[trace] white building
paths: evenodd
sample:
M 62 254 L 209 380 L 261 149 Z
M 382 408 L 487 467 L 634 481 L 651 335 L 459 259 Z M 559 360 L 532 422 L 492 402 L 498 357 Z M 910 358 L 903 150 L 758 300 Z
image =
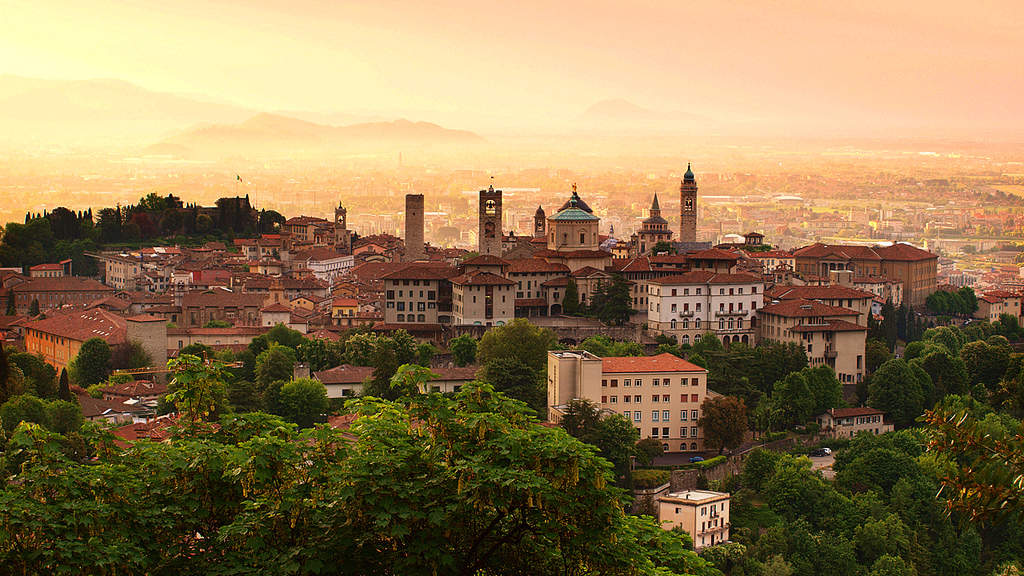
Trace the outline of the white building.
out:
M 649 280 L 648 289 L 648 329 L 675 337 L 682 344 L 690 344 L 706 332 L 713 332 L 725 343 L 739 342 L 753 344 L 756 334 L 757 310 L 762 306 L 764 286 L 761 278 L 750 274 L 698 271 Z

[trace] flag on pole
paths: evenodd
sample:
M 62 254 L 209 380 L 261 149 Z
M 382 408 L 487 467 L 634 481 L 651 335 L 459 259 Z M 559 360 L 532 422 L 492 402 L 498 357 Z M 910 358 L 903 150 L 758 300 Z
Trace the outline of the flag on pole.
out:
M 238 182 L 243 182 L 243 181 L 239 174 L 236 174 L 236 178 Z

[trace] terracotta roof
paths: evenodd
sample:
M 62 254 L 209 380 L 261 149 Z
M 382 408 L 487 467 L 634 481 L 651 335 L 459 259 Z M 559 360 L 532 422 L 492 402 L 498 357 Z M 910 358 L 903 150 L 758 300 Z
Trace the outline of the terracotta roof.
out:
M 275 303 L 268 306 L 261 308 L 260 312 L 281 313 L 291 313 L 291 308 L 280 303 Z
M 321 329 L 307 335 L 309 337 L 315 339 L 319 339 L 328 340 L 334 342 L 340 341 L 341 337 L 339 333 L 329 330 L 325 329 Z
M 305 262 L 312 261 L 314 262 L 330 260 L 344 257 L 345 255 L 331 248 L 323 247 L 314 247 L 295 252 L 292 256 L 293 261 Z
M 1018 298 L 1022 295 L 1004 290 L 993 290 L 984 292 L 984 295 L 1002 299 L 1009 298 Z
M 1002 299 L 995 296 L 987 295 L 988 294 L 978 297 L 978 299 L 991 304 L 1001 303 Z
M 768 304 L 759 310 L 759 315 L 774 315 L 788 317 L 814 317 L 837 316 L 859 316 L 859 312 L 845 308 L 832 306 L 811 300 L 787 300 L 777 303 Z
M 478 255 L 463 262 L 462 265 L 481 266 L 508 266 L 510 262 L 496 256 L 486 254 L 482 255 Z
M 145 396 L 158 396 L 167 393 L 167 385 L 163 383 L 147 380 L 138 380 L 136 381 L 128 382 L 110 385 L 101 389 L 104 394 L 111 394 L 133 398 Z
M 608 272 L 603 271 L 590 266 L 585 266 L 571 273 L 573 277 L 581 278 L 596 277 L 594 276 L 605 277 L 611 276 Z
M 409 263 L 401 268 L 383 276 L 380 278 L 393 280 L 398 279 L 437 280 L 450 278 L 456 274 L 456 269 L 445 263 Z
M 125 318 L 100 308 L 62 314 L 55 314 L 45 319 L 29 322 L 24 325 L 25 329 L 37 331 L 81 342 L 96 337 L 101 338 L 111 345 L 122 344 L 126 342 L 127 323 Z
M 849 245 L 829 245 L 820 243 L 816 243 L 811 245 L 796 249 L 793 253 L 794 257 L 803 258 L 835 258 L 849 260 L 882 260 L 877 252 L 869 246 Z
M 561 273 L 568 274 L 570 270 L 565 264 L 559 263 L 549 262 L 541 258 L 521 258 L 517 259 L 509 260 L 509 274 L 522 273 Z
M 837 285 L 819 286 L 808 285 L 804 286 L 776 286 L 766 291 L 768 297 L 781 300 L 800 299 L 818 300 L 827 299 L 869 299 L 875 297 L 873 293 L 850 287 Z
M 608 357 L 602 358 L 602 373 L 666 372 L 706 372 L 705 369 L 669 353 L 664 353 L 654 356 L 620 357 Z
M 263 304 L 263 297 L 257 294 L 238 292 L 232 292 L 219 289 L 209 291 L 185 293 L 182 297 L 182 308 L 197 307 L 213 307 L 217 308 L 228 307 L 237 307 L 241 308 L 248 307 L 261 308 Z
M 793 254 L 789 252 L 781 250 L 771 250 L 767 251 L 756 251 L 748 252 L 749 257 L 757 259 L 780 258 L 793 258 Z
M 107 307 L 119 311 L 123 311 L 131 306 L 131 302 L 116 296 L 107 296 L 93 301 L 88 304 L 86 308 L 103 307 Z
M 843 320 L 827 320 L 822 324 L 807 324 L 791 327 L 790 330 L 794 332 L 836 332 L 859 331 L 867 331 L 867 327 L 861 326 L 854 323 Z
M 515 300 L 514 305 L 517 307 L 528 307 L 547 306 L 547 301 L 543 298 L 521 298 Z
M 834 408 L 827 411 L 835 418 L 844 418 L 868 415 L 885 415 L 884 411 L 878 409 L 867 407 L 852 407 L 848 408 Z
M 332 306 L 345 307 L 353 307 L 358 306 L 358 300 L 354 298 L 337 297 L 332 300 Z
M 114 293 L 115 289 L 90 278 L 71 276 L 63 276 L 48 278 L 33 278 L 23 283 L 10 287 L 13 292 L 65 292 L 78 291 L 107 292 Z
M 359 384 L 373 377 L 374 367 L 353 366 L 348 364 L 343 364 L 327 370 L 313 372 L 314 377 L 326 385 L 331 384 Z
M 902 261 L 919 261 L 931 259 L 937 259 L 938 255 L 905 243 L 896 243 L 890 246 L 875 247 L 875 251 L 885 260 Z
M 60 263 L 44 263 L 36 265 L 30 267 L 30 271 L 55 270 L 62 270 L 64 266 Z
M 728 251 L 716 248 L 712 248 L 686 254 L 689 259 L 710 260 L 721 260 L 736 261 L 740 259 L 740 256 Z
M 751 274 L 737 273 L 733 274 L 727 273 L 715 273 L 707 271 L 695 271 L 686 273 L 656 278 L 648 281 L 653 284 L 668 285 L 701 284 L 739 284 L 760 283 L 763 281 L 761 277 Z
M 490 272 L 478 271 L 473 271 L 451 278 L 450 280 L 452 284 L 457 285 L 480 286 L 491 286 L 514 285 L 515 282 L 507 278 Z
M 611 253 L 601 250 L 583 250 L 565 251 L 565 252 L 546 249 L 542 249 L 534 253 L 533 257 L 552 258 L 583 259 L 584 258 L 611 258 Z
M 91 397 L 83 390 L 79 389 L 74 391 L 76 393 L 79 406 L 81 409 L 83 417 L 87 419 L 99 417 L 112 413 L 116 414 L 129 413 L 135 409 L 116 401 L 110 401 Z

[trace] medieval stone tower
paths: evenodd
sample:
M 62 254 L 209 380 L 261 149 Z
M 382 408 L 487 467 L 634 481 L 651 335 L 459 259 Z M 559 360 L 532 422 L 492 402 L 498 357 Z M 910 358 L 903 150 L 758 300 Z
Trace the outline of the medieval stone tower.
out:
M 347 254 L 351 253 L 351 233 L 347 228 L 347 210 L 340 202 L 334 211 L 334 241 L 335 249 L 343 254 Z
M 479 191 L 479 199 L 478 216 L 479 220 L 478 241 L 478 254 L 483 255 L 491 255 L 500 257 L 502 253 L 502 190 L 495 190 L 492 185 L 488 189 Z
M 698 189 L 694 175 L 689 164 L 680 187 L 680 220 L 681 224 L 680 239 L 681 242 L 696 242 L 697 218 L 697 193 Z
M 534 223 L 533 238 L 546 238 L 546 216 L 542 207 L 538 206 L 537 210 L 534 217 Z
M 415 261 L 425 259 L 424 236 L 424 194 L 407 194 L 405 212 L 405 250 L 404 261 Z

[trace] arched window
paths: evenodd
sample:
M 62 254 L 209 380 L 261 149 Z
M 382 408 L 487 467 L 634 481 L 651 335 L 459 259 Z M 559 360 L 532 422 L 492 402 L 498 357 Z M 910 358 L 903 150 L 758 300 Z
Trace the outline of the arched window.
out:
M 398 322 L 404 322 L 405 320 L 405 315 L 403 314 L 398 314 L 397 319 Z
M 580 232 L 580 245 L 585 244 L 585 232 Z
M 681 341 L 681 342 L 684 346 L 689 344 L 689 335 L 683 335 Z M 685 323 L 685 319 L 684 322 Z M 685 324 L 684 325 L 685 328 Z
M 676 319 L 672 318 L 674 319 L 671 319 L 670 324 L 671 329 L 674 330 L 676 329 L 677 325 Z
M 692 445 L 690 446 L 691 450 L 696 451 L 697 449 L 697 445 L 695 442 L 690 444 Z
M 417 321 L 423 323 L 421 322 L 425 322 L 425 314 L 418 314 L 417 317 Z

